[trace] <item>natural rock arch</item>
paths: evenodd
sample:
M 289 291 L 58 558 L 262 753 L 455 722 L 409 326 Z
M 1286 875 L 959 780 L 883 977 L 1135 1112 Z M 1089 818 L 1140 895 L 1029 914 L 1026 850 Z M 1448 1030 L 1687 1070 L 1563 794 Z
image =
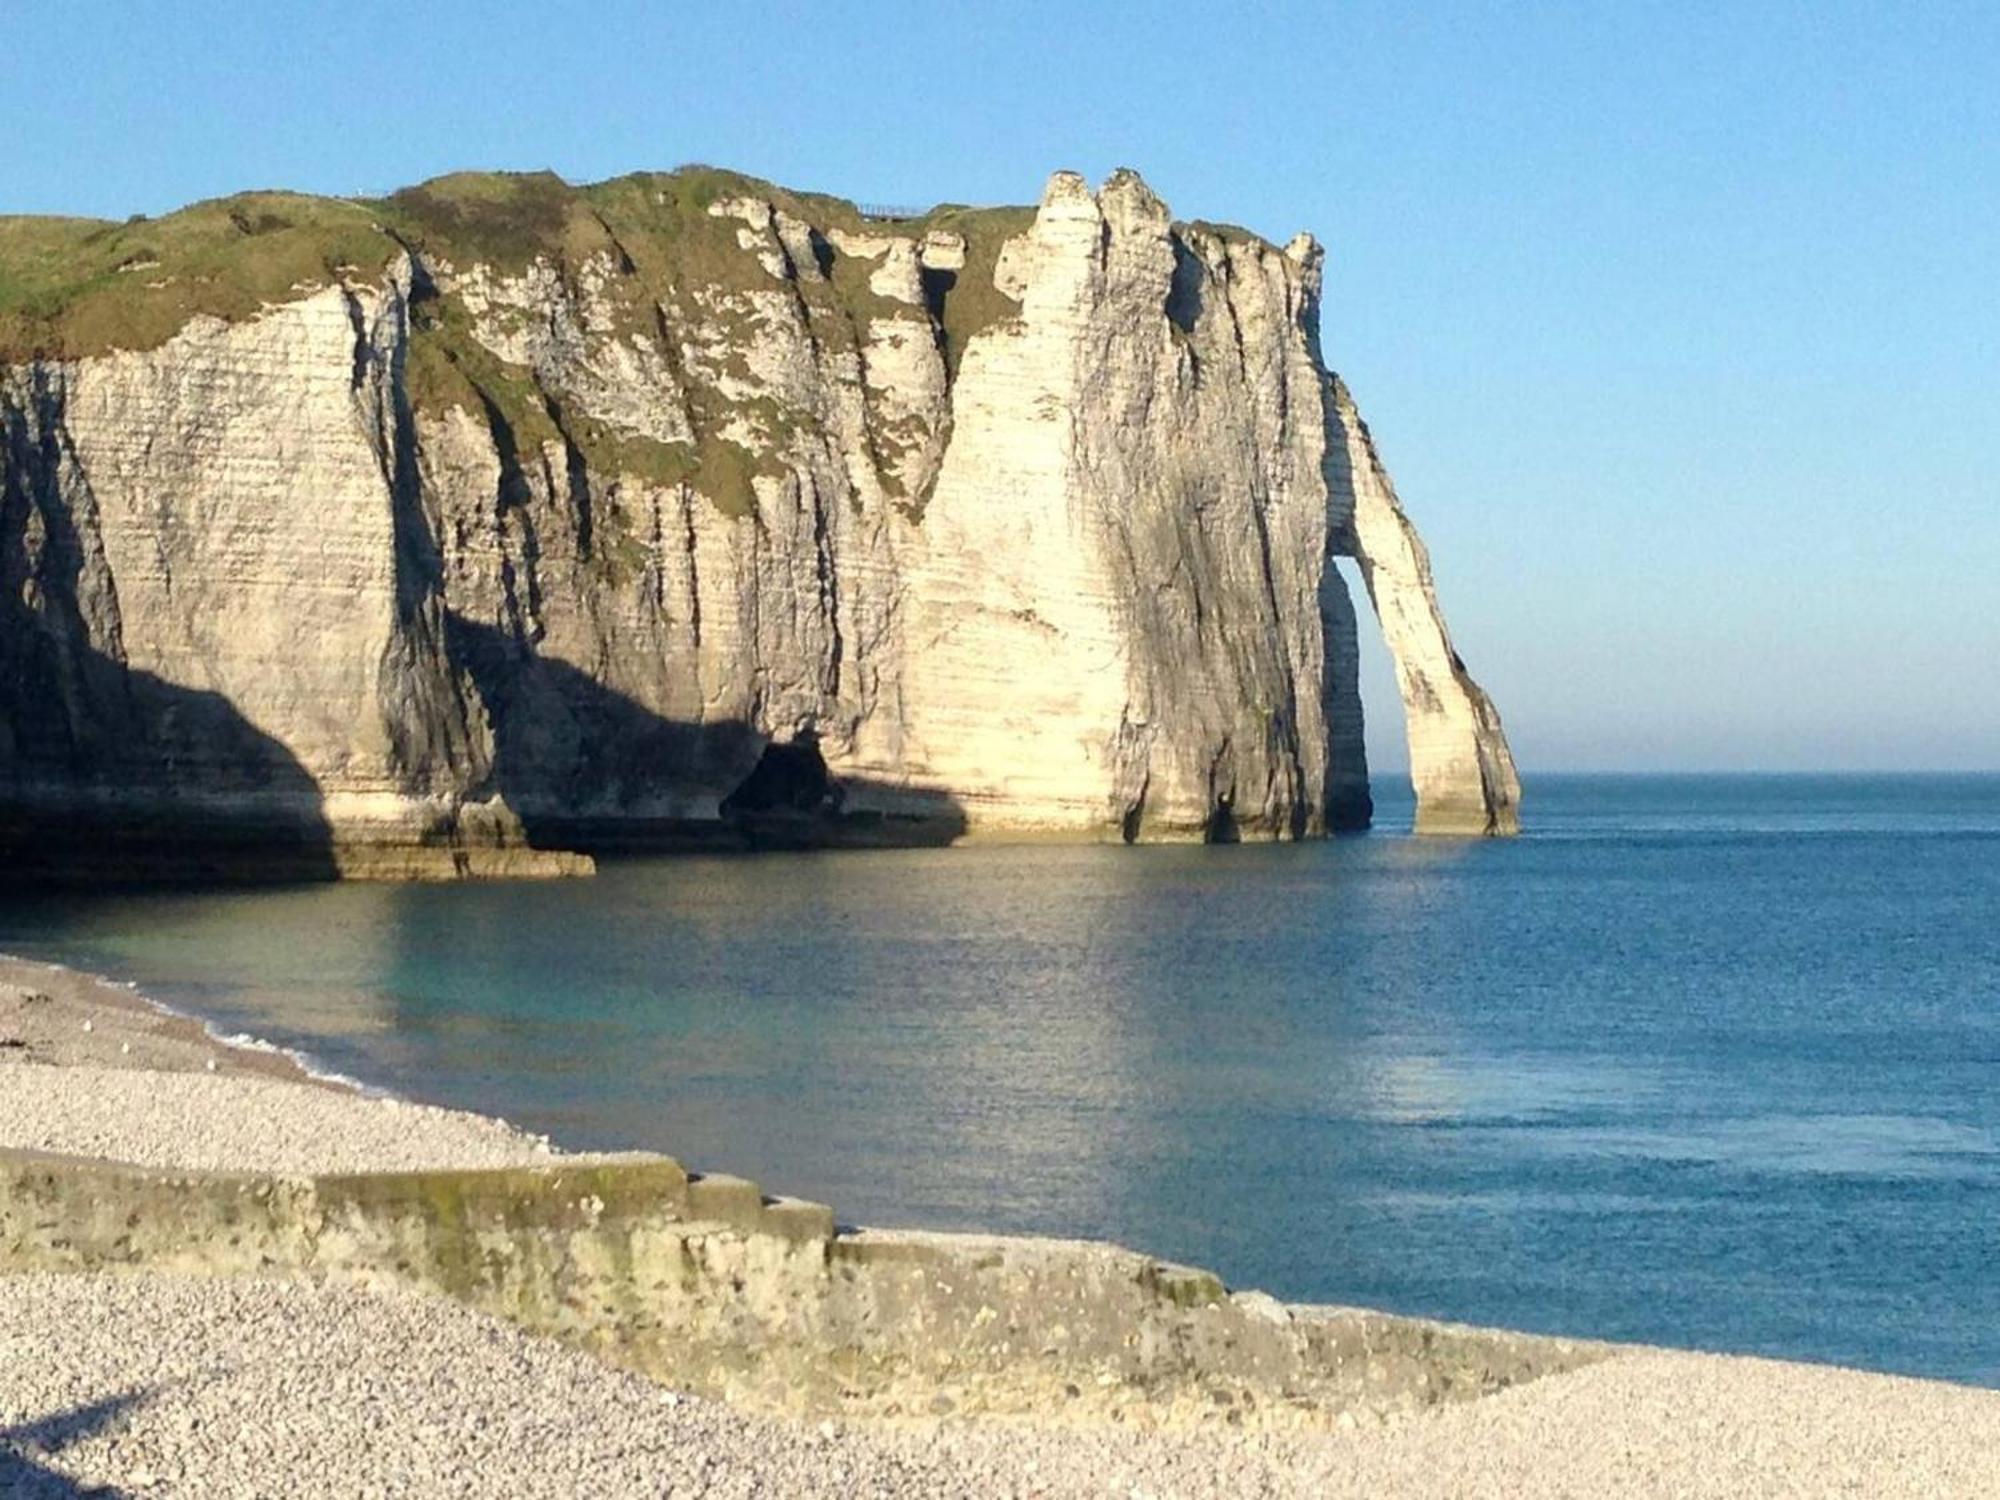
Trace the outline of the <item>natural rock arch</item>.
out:
M 1520 784 L 1496 707 L 1467 670 L 1453 646 L 1435 595 L 1427 549 L 1409 521 L 1343 381 L 1329 377 L 1328 488 L 1353 502 L 1348 526 L 1335 539 L 1335 552 L 1357 561 L 1392 657 L 1404 707 L 1411 774 L 1417 797 L 1416 832 L 1428 834 L 1509 835 L 1519 832 Z

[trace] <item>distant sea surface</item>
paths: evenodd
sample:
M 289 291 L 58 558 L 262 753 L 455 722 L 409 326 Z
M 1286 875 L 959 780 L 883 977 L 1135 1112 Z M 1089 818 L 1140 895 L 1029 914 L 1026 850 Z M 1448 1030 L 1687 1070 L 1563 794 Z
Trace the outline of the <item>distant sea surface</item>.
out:
M 1409 839 L 1409 804 L 1387 803 L 1377 833 L 1287 848 L 1010 848 L 660 859 L 608 864 L 593 882 L 447 887 L 323 886 L 257 891 L 0 898 L 0 948 L 127 976 L 166 1000 L 394 1092 L 503 1115 L 575 1147 L 644 1146 L 834 1205 L 843 1221 L 1108 1237 L 1292 1299 L 1360 1304 L 1483 1324 L 1815 1359 L 2000 1385 L 2000 777 L 1542 777 L 1530 779 L 1520 840 L 1467 843 Z

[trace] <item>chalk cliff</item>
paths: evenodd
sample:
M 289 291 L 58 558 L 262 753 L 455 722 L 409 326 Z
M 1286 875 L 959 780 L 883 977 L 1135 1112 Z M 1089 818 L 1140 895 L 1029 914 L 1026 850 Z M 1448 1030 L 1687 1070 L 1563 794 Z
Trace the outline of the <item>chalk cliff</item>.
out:
M 1281 249 L 1232 228 L 1178 223 L 1136 175 L 1119 172 L 1098 191 L 1058 173 L 1037 209 L 954 209 L 898 220 L 705 168 L 573 188 L 550 176 L 455 176 L 371 202 L 253 193 L 153 221 L 0 220 L 0 844 L 51 863 L 213 850 L 329 872 L 527 869 L 531 850 L 591 849 L 715 835 L 908 840 L 976 834 L 1135 839 L 1300 837 L 1368 822 L 1353 608 L 1332 557 L 1357 557 L 1399 668 L 1424 829 L 1511 832 L 1518 791 L 1497 716 L 1449 646 L 1422 550 L 1318 341 L 1321 250 L 1305 235 Z

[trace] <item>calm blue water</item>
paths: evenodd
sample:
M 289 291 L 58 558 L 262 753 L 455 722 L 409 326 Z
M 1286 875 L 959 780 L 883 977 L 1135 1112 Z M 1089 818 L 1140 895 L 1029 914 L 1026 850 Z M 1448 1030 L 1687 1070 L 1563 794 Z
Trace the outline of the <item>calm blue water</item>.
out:
M 1483 1323 L 1813 1358 L 2000 1383 L 2000 778 L 1543 778 L 1530 785 L 1528 836 L 1499 843 L 1422 843 L 1390 833 L 1301 847 L 988 849 L 662 860 L 611 866 L 593 883 L 445 888 L 323 887 L 244 893 L 0 900 L 0 947 L 123 973 L 174 1000 L 407 1094 L 497 1112 L 578 1146 L 645 1145 L 834 1204 L 844 1220 L 1110 1236 L 1294 1298 L 1360 1303 Z

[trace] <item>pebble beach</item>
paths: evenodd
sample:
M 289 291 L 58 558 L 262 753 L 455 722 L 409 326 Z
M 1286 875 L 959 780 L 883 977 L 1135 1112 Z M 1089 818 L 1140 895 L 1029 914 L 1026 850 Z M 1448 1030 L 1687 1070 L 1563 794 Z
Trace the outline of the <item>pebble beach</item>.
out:
M 1207 1428 L 1184 1433 L 953 1420 L 805 1423 L 752 1415 L 664 1388 L 440 1298 L 326 1282 L 143 1275 L 0 1275 L 0 1496 L 755 1496 L 1988 1496 L 2000 1493 L 2000 1392 L 1823 1367 L 1642 1348 L 1474 1401 L 1383 1423 L 1367 1419 L 1313 1436 Z M 375 1096 L 311 1076 L 282 1053 L 224 1044 L 122 986 L 48 966 L 0 960 L 0 1147 L 172 1167 L 306 1173 L 546 1163 L 560 1148 L 496 1120 Z

